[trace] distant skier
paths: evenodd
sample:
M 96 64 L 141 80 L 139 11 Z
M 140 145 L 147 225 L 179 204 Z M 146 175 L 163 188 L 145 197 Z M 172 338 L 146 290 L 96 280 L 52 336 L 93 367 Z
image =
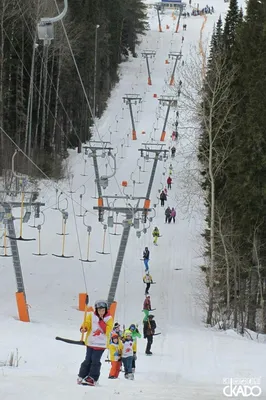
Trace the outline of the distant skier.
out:
M 148 248 L 149 247 L 145 247 L 145 250 L 143 252 L 143 257 L 145 268 L 145 272 L 148 272 L 149 271 L 149 267 L 148 262 L 149 262 L 150 252 Z
M 186 31 L 187 25 L 185 24 L 183 24 L 183 30 Z
M 170 207 L 167 207 L 166 211 L 165 209 L 165 223 L 169 222 L 169 218 L 171 217 L 171 211 Z
M 143 281 L 146 285 L 145 294 L 147 295 L 149 294 L 149 290 L 152 283 L 153 283 L 152 277 L 149 273 L 145 273 L 147 274 L 143 277 Z
M 182 45 L 184 41 L 184 36 L 182 36 Z
M 170 217 L 168 221 L 170 224 L 173 219 L 174 224 L 175 222 L 176 212 L 174 208 L 171 209 Z
M 173 167 L 171 163 L 169 167 L 169 176 L 172 175 L 173 171 Z
M 155 320 L 153 315 L 149 315 L 148 318 L 148 320 L 144 322 L 143 330 L 143 334 L 144 338 L 147 338 L 147 342 L 146 351 L 145 350 L 146 355 L 152 355 L 151 348 L 151 346 L 153 342 L 153 335 L 155 334 L 156 324 Z
M 86 384 L 94 387 L 100 376 L 101 363 L 100 361 L 104 350 L 110 345 L 108 343 L 113 324 L 113 319 L 108 312 L 108 306 L 106 301 L 97 301 L 95 304 L 95 312 L 89 312 L 84 323 L 82 325 L 80 329 L 81 332 L 86 334 L 85 342 L 86 346 L 86 356 L 80 367 L 77 382 L 79 384 Z
M 171 156 L 174 157 L 175 157 L 176 152 L 176 148 L 173 146 L 171 149 Z
M 167 181 L 168 189 L 171 189 L 172 179 L 170 176 L 167 178 Z
M 164 191 L 162 191 L 160 195 L 161 206 L 164 206 L 164 203 L 167 199 L 167 197 Z
M 158 246 L 157 245 L 158 237 L 160 236 L 159 229 L 156 227 L 155 227 L 152 233 L 152 235 L 154 239 L 153 241 L 154 245 Z

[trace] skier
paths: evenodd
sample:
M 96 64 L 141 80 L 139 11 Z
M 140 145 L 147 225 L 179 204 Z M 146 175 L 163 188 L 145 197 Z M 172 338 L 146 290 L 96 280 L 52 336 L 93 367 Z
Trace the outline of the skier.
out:
M 123 333 L 120 329 L 120 325 L 117 321 L 114 325 L 112 332 L 113 333 L 118 334 L 119 338 L 121 338 Z
M 150 311 L 151 309 L 151 304 L 150 295 L 146 295 L 146 297 L 143 304 L 143 310 L 147 310 Z
M 176 148 L 173 146 L 171 149 L 171 156 L 174 157 L 176 152 Z
M 183 30 L 186 31 L 187 25 L 185 24 L 183 24 Z
M 172 179 L 170 176 L 167 178 L 167 181 L 168 189 L 171 189 Z
M 153 243 L 157 246 L 157 242 L 158 238 L 160 235 L 159 231 L 157 227 L 155 227 L 152 233 L 152 235 L 154 239 Z
M 123 336 L 122 341 L 122 360 L 124 367 L 125 374 L 125 378 L 133 380 L 134 379 L 134 375 L 132 372 L 133 355 L 135 351 L 135 344 L 132 338 L 132 334 L 130 330 L 126 330 Z
M 143 330 L 143 334 L 144 338 L 147 338 L 147 342 L 146 351 L 145 350 L 146 355 L 152 355 L 151 348 L 152 342 L 153 344 L 153 336 L 155 332 L 156 327 L 156 323 L 154 320 L 154 315 L 149 315 L 148 318 L 148 320 L 144 322 Z
M 166 210 L 165 211 L 165 223 L 169 222 L 169 221 L 171 214 L 171 210 L 169 206 L 168 206 Z
M 169 167 L 169 176 L 172 175 L 173 171 L 173 167 L 171 163 Z
M 143 281 L 146 284 L 145 295 L 148 295 L 149 293 L 150 285 L 153 283 L 152 276 L 148 273 L 147 272 L 145 276 L 144 274 Z
M 167 199 L 167 197 L 164 191 L 162 191 L 160 195 L 161 206 L 164 206 L 164 203 Z
M 174 208 L 172 208 L 169 220 L 168 221 L 170 224 L 172 220 L 173 219 L 174 224 L 175 222 L 176 212 Z
M 145 247 L 145 250 L 143 252 L 143 257 L 145 268 L 145 272 L 148 272 L 149 270 L 148 261 L 149 263 L 149 257 L 150 253 L 148 247 Z
M 109 343 L 108 343 L 113 324 L 113 320 L 111 316 L 108 312 L 108 306 L 106 301 L 97 301 L 95 304 L 95 312 L 89 312 L 84 323 L 82 325 L 80 329 L 81 333 L 86 333 L 85 343 L 86 345 L 86 356 L 80 367 L 77 382 L 79 384 L 84 384 L 94 386 L 98 380 L 100 375 L 101 363 L 100 361 L 104 350 L 108 347 Z
M 182 45 L 184 41 L 184 36 L 182 36 Z
M 111 335 L 111 342 L 109 346 L 109 351 L 111 364 L 111 368 L 109 374 L 109 379 L 117 379 L 119 375 L 121 366 L 121 361 L 122 345 L 118 334 L 113 332 Z
M 135 348 L 133 354 L 132 371 L 134 374 L 135 372 L 136 367 L 137 353 L 137 338 L 141 338 L 141 335 L 136 325 L 135 324 L 131 324 L 129 328 L 129 329 L 131 332 L 133 341 L 135 344 Z

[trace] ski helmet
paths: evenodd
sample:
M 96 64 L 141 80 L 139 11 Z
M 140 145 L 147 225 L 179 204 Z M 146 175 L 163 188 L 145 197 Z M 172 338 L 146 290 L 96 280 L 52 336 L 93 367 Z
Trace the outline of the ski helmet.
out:
M 130 331 L 134 330 L 133 331 L 136 329 L 136 325 L 135 324 L 131 324 L 129 328 Z
M 132 337 L 132 332 L 130 330 L 126 330 L 124 333 L 124 336 L 125 338 L 129 336 Z
M 149 319 L 153 319 L 154 317 L 155 316 L 150 314 L 148 317 Z
M 118 334 L 114 332 L 113 334 L 112 332 L 111 338 L 114 339 L 118 339 L 119 337 L 119 335 Z
M 99 300 L 95 302 L 95 309 L 102 308 L 103 308 L 107 309 L 108 307 L 107 302 L 104 300 Z

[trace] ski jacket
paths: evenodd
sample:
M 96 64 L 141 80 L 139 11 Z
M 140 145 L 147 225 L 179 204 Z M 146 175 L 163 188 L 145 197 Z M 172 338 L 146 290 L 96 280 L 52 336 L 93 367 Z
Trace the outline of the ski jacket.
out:
M 169 206 L 165 211 L 165 216 L 170 216 L 171 214 L 171 210 Z
M 143 282 L 147 284 L 148 283 L 153 283 L 152 276 L 150 275 L 144 275 L 143 280 Z
M 117 361 L 121 358 L 122 352 L 122 343 L 120 339 L 119 340 L 117 344 L 116 344 L 112 342 L 110 343 L 109 348 L 109 357 L 110 361 Z
M 171 211 L 171 215 L 170 213 L 171 217 L 175 217 L 176 216 L 176 212 L 173 208 Z
M 150 254 L 149 250 L 144 250 L 143 255 L 143 259 L 145 259 L 149 260 L 149 256 Z
M 86 334 L 85 341 L 86 346 L 91 347 L 95 349 L 104 349 L 108 347 L 109 343 L 110 334 L 113 326 L 113 319 L 108 312 L 104 315 L 103 319 L 100 319 L 98 315 L 94 312 L 90 312 L 87 316 L 85 322 L 80 328 L 86 328 L 87 330 Z
M 126 358 L 134 355 L 132 354 L 136 352 L 136 343 L 132 340 L 125 339 L 122 343 L 122 358 Z
M 146 298 L 144 301 L 143 306 L 143 310 L 147 310 L 150 311 L 151 309 L 151 303 L 150 299 Z
M 155 228 L 152 233 L 152 236 L 155 237 L 157 236 L 158 238 L 160 235 L 159 230 L 155 230 Z
M 171 184 L 172 183 L 172 179 L 173 178 L 169 177 L 167 179 L 167 184 Z
M 143 331 L 143 335 L 145 339 L 148 336 L 154 335 L 156 327 L 156 322 L 153 320 L 150 321 L 149 318 L 148 320 L 144 322 Z
M 131 329 L 133 342 L 135 343 L 134 353 L 135 352 L 137 352 L 137 338 L 141 338 L 141 335 L 138 329 L 136 328 L 133 332 Z
M 166 200 L 167 198 L 166 193 L 162 191 L 160 195 L 160 200 Z

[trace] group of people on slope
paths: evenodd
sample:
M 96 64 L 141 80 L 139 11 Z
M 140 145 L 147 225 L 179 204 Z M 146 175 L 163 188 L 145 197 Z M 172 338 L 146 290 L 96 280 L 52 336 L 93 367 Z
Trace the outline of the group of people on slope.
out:
M 168 206 L 166 210 L 165 211 L 165 223 L 171 223 L 172 219 L 175 224 L 176 212 L 176 211 L 173 206 L 172 209 Z
M 79 330 L 85 335 L 86 353 L 85 359 L 80 366 L 77 383 L 84 385 L 95 386 L 99 380 L 101 367 L 101 358 L 105 350 L 108 349 L 111 363 L 111 367 L 109 375 L 110 380 L 118 378 L 121 368 L 122 363 L 124 367 L 124 375 L 126 379 L 134 379 L 134 374 L 136 366 L 137 352 L 137 338 L 141 338 L 141 335 L 136 324 L 131 324 L 128 329 L 120 330 L 120 323 L 113 324 L 113 319 L 108 310 L 108 306 L 106 301 L 97 301 L 95 304 L 95 310 L 88 313 L 85 320 Z M 143 331 L 143 335 L 147 340 L 146 355 L 152 355 L 151 351 L 152 337 L 155 333 L 156 325 L 153 315 L 148 315 L 147 320 L 144 321 Z

